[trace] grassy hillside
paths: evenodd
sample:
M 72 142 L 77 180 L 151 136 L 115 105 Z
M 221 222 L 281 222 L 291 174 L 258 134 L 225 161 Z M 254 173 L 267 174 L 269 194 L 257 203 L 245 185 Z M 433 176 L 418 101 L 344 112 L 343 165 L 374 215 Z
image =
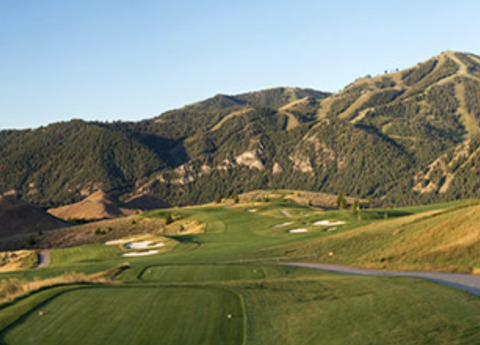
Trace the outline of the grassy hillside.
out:
M 290 256 L 295 259 L 305 257 L 307 261 L 313 261 L 344 264 L 362 267 L 387 269 L 392 270 L 449 271 L 471 273 L 480 271 L 480 261 L 477 254 L 480 247 L 480 233 L 478 226 L 480 219 L 480 207 L 477 201 L 458 205 L 451 205 L 444 209 L 440 209 L 441 205 L 431 210 L 424 208 L 417 209 L 413 208 L 403 209 L 402 217 L 391 219 L 392 215 L 385 209 L 384 219 L 367 225 L 360 225 L 353 231 L 346 231 L 294 244 L 290 244 L 267 250 L 259 255 Z M 369 217 L 369 211 L 360 211 L 357 216 L 363 218 Z M 378 210 L 379 216 L 383 211 Z

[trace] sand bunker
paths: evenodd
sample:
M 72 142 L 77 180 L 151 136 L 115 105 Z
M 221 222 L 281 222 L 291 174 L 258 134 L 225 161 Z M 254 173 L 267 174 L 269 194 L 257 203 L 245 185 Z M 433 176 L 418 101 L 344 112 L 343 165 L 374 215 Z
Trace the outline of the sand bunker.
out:
M 157 248 L 165 246 L 165 244 L 163 243 L 157 243 L 153 244 L 152 245 L 153 241 L 147 240 L 145 241 L 141 241 L 128 243 L 125 247 L 129 249 L 142 249 Z
M 158 253 L 158 250 L 149 250 L 151 251 L 141 252 L 131 252 L 122 254 L 123 257 L 135 257 L 146 256 L 153 255 Z
M 346 223 L 342 221 L 338 221 L 320 220 L 322 221 L 317 221 L 312 224 L 315 226 L 337 226 L 346 224 Z
M 130 242 L 134 240 L 134 238 L 128 238 L 130 239 L 125 239 L 113 240 L 105 242 L 104 245 L 117 245 L 126 243 Z
M 293 224 L 293 222 L 287 222 L 273 226 L 276 228 L 278 228 L 288 226 Z
M 253 213 L 257 212 L 257 210 L 255 209 L 249 209 L 248 212 Z
M 293 229 L 288 231 L 288 233 L 304 233 L 308 232 L 308 230 L 304 228 L 301 228 L 297 229 Z

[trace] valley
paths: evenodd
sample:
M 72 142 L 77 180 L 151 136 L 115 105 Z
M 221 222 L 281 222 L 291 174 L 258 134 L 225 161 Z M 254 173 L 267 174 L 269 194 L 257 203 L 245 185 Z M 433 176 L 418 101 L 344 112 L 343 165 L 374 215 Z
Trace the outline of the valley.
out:
M 128 233 L 112 224 L 112 231 L 96 236 L 95 243 L 70 242 L 66 248 L 51 247 L 49 266 L 0 274 L 0 292 L 3 302 L 0 312 L 0 335 L 2 343 L 15 344 L 76 342 L 130 344 L 206 344 L 211 342 L 226 344 L 386 344 L 423 343 L 452 344 L 478 343 L 478 331 L 480 298 L 464 291 L 431 281 L 409 277 L 348 275 L 286 264 L 295 262 L 305 266 L 321 263 L 387 270 L 417 270 L 477 273 L 480 266 L 477 253 L 479 231 L 468 222 L 475 222 L 479 202 L 475 200 L 396 209 L 362 208 L 358 210 L 326 210 L 294 202 L 291 198 L 303 192 L 267 190 L 239 196 L 240 203 L 225 198 L 219 203 L 150 211 L 117 220 L 133 229 L 147 219 L 157 226 L 143 233 Z M 146 256 L 124 257 L 125 253 L 153 251 L 159 251 Z M 112 219 L 81 225 L 105 228 Z M 27 293 L 14 295 L 15 288 L 30 283 Z M 46 234 L 60 232 L 76 233 L 75 226 L 64 229 L 47 231 Z M 449 224 L 457 225 L 443 235 L 435 229 L 448 228 Z M 290 231 L 301 228 L 307 231 L 298 233 Z
M 480 258 L 480 161 L 480 106 L 478 102 L 480 58 L 473 54 L 447 51 L 405 70 L 359 78 L 335 94 L 308 89 L 281 87 L 234 95 L 221 94 L 142 121 L 88 122 L 78 119 L 33 129 L 0 131 L 0 343 L 5 344 L 260 344 L 480 344 Z

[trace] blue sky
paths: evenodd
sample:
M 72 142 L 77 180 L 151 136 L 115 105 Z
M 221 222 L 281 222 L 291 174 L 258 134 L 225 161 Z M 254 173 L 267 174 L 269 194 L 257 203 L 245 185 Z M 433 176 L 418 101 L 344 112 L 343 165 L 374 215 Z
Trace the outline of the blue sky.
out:
M 309 87 L 325 91 L 337 91 L 358 77 L 413 65 L 446 50 L 466 51 L 480 54 L 480 28 L 477 24 L 480 5 L 479 1 L 409 1 L 359 1 L 257 0 L 227 1 L 200 0 L 193 1 L 69 0 L 0 0 L 0 128 L 30 128 L 75 118 L 90 120 L 138 120 L 155 116 L 164 111 L 207 98 L 218 93 L 232 94 L 279 86 Z

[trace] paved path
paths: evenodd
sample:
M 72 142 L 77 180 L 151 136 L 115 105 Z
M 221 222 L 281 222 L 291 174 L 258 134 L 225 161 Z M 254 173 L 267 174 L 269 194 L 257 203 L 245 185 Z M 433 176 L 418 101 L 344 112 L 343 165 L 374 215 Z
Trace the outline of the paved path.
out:
M 48 250 L 42 250 L 38 255 L 38 261 L 37 268 L 44 268 L 49 266 L 50 264 L 50 254 L 49 256 L 50 251 Z
M 383 276 L 392 276 L 411 277 L 429 280 L 457 288 L 471 293 L 477 296 L 480 296 L 480 276 L 467 274 L 434 272 L 396 271 L 385 271 L 369 269 L 364 269 L 346 266 L 328 264 L 306 263 L 287 263 L 283 265 L 304 267 L 349 274 Z
M 292 218 L 292 216 L 287 210 L 283 209 L 282 211 L 281 209 L 282 215 L 283 213 L 286 217 L 291 218 Z

